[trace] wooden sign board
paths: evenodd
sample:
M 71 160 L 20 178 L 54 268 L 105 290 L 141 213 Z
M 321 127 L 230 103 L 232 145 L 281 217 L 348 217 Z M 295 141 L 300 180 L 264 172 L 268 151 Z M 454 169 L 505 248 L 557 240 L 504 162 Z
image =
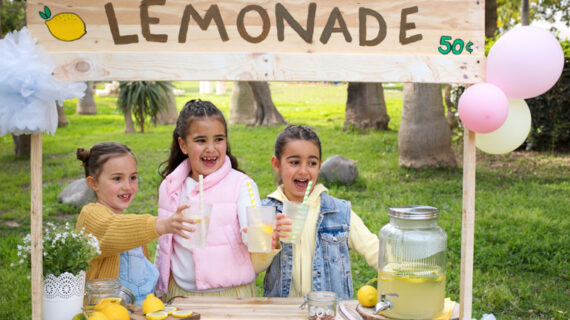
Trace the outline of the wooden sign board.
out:
M 295 0 L 184 0 L 27 0 L 27 28 L 56 62 L 56 77 L 66 80 L 229 80 L 260 81 L 321 81 L 474 83 L 483 81 L 485 65 L 484 50 L 484 0 L 361 0 L 356 2 L 341 0 L 321 0 L 312 2 Z

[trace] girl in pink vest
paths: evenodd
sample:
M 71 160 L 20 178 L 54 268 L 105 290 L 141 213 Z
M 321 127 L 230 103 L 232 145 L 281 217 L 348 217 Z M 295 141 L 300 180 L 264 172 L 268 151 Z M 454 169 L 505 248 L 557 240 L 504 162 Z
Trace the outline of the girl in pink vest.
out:
M 178 235 L 166 234 L 160 237 L 155 262 L 158 267 L 160 275 L 157 286 L 157 292 L 166 294 L 167 300 L 175 296 L 206 295 L 256 297 L 255 282 L 257 274 L 265 270 L 280 249 L 274 246 L 279 243 L 275 235 L 271 253 L 249 253 L 246 244 L 247 238 L 243 228 L 247 226 L 246 207 L 252 206 L 247 183 L 251 184 L 256 204 L 261 205 L 257 187 L 251 178 L 238 169 L 237 159 L 231 153 L 227 138 L 227 124 L 221 111 L 209 101 L 190 100 L 180 112 L 174 132 L 169 157 L 164 168 L 160 173 L 163 179 L 159 188 L 158 217 L 167 217 L 173 214 L 184 204 L 199 202 L 199 176 L 203 175 L 203 202 L 212 206 L 211 214 L 205 248 L 189 248 L 182 237 Z

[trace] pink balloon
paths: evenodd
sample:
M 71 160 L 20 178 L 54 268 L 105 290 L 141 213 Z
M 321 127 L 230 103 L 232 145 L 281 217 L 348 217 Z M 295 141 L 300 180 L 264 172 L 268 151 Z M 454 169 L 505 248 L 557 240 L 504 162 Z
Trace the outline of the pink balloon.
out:
M 560 42 L 549 32 L 536 26 L 518 26 L 500 37 L 490 50 L 487 58 L 486 69 L 486 82 L 496 85 L 510 98 L 522 99 L 534 97 L 542 94 L 552 88 L 562 73 L 564 62 L 564 54 Z
M 486 83 L 478 83 L 466 89 L 461 96 L 458 103 L 458 108 L 459 116 L 464 125 L 472 131 L 479 133 L 486 133 L 491 132 L 499 128 L 505 121 L 507 117 L 509 108 L 509 103 L 508 99 L 501 89 L 492 84 Z

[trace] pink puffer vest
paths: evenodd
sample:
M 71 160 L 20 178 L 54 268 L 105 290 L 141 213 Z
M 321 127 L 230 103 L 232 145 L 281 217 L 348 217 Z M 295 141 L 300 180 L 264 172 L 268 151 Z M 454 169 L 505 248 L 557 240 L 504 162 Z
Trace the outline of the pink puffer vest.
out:
M 212 210 L 206 246 L 207 247 L 193 250 L 193 257 L 195 265 L 195 274 L 197 289 L 202 290 L 217 288 L 226 288 L 252 283 L 256 277 L 246 245 L 242 242 L 237 213 L 237 201 L 239 193 L 239 187 L 245 180 L 251 180 L 247 175 L 232 169 L 230 159 L 226 156 L 224 163 L 220 169 L 204 178 L 204 203 L 212 205 Z M 170 174 L 162 182 L 159 189 L 158 216 L 163 218 L 174 214 L 179 206 L 180 193 L 184 182 L 190 171 L 189 161 L 184 161 Z M 159 237 L 159 266 L 160 277 L 158 283 L 158 289 L 163 292 L 167 292 L 170 275 L 170 269 L 172 249 L 172 234 L 166 234 Z M 190 197 L 192 201 L 198 202 L 199 193 L 198 186 L 191 193 Z

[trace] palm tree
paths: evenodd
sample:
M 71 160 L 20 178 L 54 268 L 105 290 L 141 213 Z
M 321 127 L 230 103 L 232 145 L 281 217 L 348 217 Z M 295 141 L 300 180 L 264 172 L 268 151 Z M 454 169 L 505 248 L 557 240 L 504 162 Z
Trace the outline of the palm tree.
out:
M 400 129 L 398 134 L 399 162 L 401 166 L 414 168 L 431 167 L 456 167 L 456 162 L 451 145 L 451 132 L 445 117 L 442 99 L 441 85 L 429 83 L 405 83 L 403 91 L 403 104 Z
M 387 130 L 390 118 L 387 113 L 382 83 L 369 83 L 349 82 L 347 89 L 347 100 L 345 112 L 345 118 L 344 129 L 352 126 L 360 129 Z
M 144 131 L 145 117 L 150 117 L 152 122 L 156 123 L 157 114 L 168 105 L 169 94 L 172 90 L 172 83 L 164 81 L 126 81 L 120 82 L 119 89 L 119 93 L 117 103 L 117 107 L 123 114 L 125 118 L 126 133 L 135 133 L 132 118 L 133 114 L 142 134 Z

